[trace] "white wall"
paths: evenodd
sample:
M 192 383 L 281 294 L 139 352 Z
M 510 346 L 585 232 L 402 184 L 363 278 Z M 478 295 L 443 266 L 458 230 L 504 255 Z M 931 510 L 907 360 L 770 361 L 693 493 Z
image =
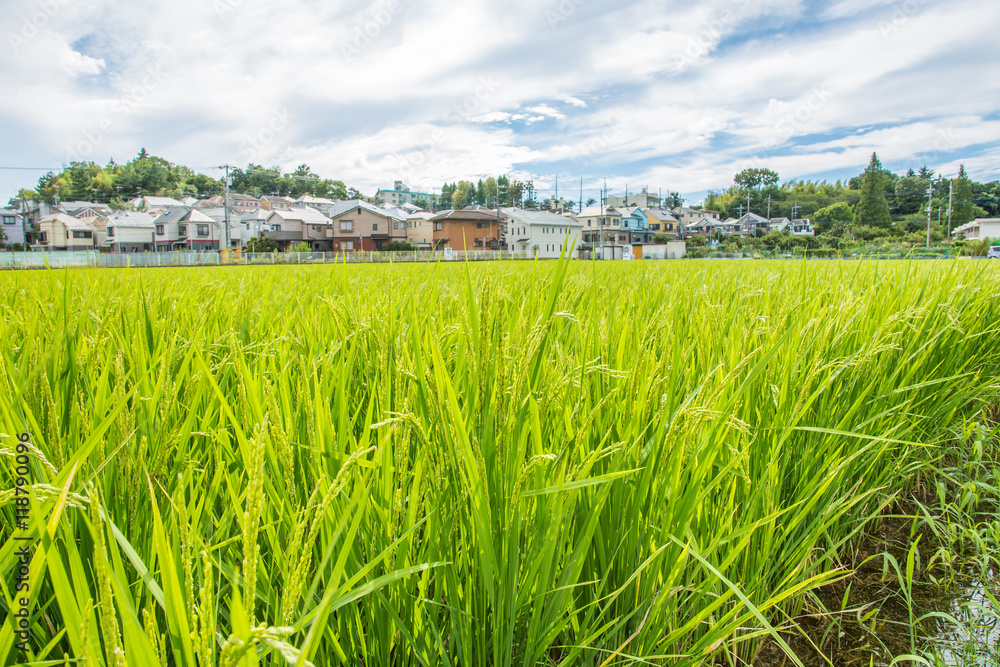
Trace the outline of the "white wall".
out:
M 583 236 L 578 226 L 570 226 L 566 224 L 550 226 L 521 223 L 510 221 L 507 228 L 508 247 L 515 252 L 525 252 L 531 257 L 535 256 L 534 246 L 538 246 L 537 257 L 551 259 L 559 258 L 563 244 L 569 244 L 569 254 L 573 255 Z M 529 238 L 528 243 L 524 244 L 516 243 L 520 238 Z M 565 238 L 567 227 L 570 228 L 569 239 Z

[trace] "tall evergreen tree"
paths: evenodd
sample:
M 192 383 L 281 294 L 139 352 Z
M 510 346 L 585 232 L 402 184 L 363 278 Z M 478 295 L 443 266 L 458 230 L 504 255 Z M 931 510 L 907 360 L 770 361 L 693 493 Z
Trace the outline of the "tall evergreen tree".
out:
M 886 198 L 883 168 L 877 154 L 873 153 L 871 160 L 862 177 L 860 198 L 854 210 L 854 222 L 863 224 L 888 225 L 891 221 L 889 207 Z
M 971 221 L 974 217 L 972 181 L 968 178 L 964 165 L 960 165 L 960 170 L 957 178 L 954 182 L 953 193 L 953 206 L 952 225 L 956 227 Z

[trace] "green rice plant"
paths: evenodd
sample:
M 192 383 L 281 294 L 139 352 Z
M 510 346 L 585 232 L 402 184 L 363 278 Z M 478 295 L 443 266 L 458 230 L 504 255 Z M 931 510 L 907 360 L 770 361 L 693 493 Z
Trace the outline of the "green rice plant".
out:
M 0 273 L 0 448 L 0 568 L 11 573 L 20 536 L 32 542 L 28 650 L 15 644 L 15 593 L 3 578 L 0 658 L 4 663 L 165 664 L 579 665 L 752 663 L 766 638 L 799 662 L 789 645 L 809 592 L 850 573 L 847 555 L 862 530 L 944 462 L 951 431 L 1000 397 L 1000 285 L 995 268 L 978 263 L 575 263 L 565 261 L 492 264 L 273 266 Z M 14 437 L 30 433 L 31 522 L 26 531 L 16 526 Z

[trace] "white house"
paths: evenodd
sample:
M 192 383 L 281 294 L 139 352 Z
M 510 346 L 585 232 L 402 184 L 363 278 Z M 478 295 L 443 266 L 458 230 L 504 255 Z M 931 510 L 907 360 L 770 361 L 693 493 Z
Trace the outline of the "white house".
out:
M 22 219 L 21 215 L 15 211 L 10 209 L 0 209 L 0 231 L 2 231 L 2 238 L 0 238 L 0 243 L 10 246 L 16 244 L 23 244 L 25 240 Z
M 433 225 L 430 221 L 434 214 L 424 211 L 419 211 L 415 212 L 409 212 L 406 216 L 406 241 L 421 250 L 427 250 L 432 248 L 433 242 Z M 401 205 L 400 209 L 405 210 Z
M 224 229 L 222 225 L 202 213 L 187 206 L 173 207 L 162 213 L 154 220 L 156 251 L 189 250 L 218 250 Z
M 62 213 L 58 213 L 41 218 L 39 225 L 38 246 L 45 250 L 90 250 L 96 246 L 95 230 L 89 223 Z
M 106 236 L 103 242 L 102 246 L 113 252 L 142 252 L 154 250 L 155 242 L 154 238 L 155 226 L 153 217 L 146 212 L 124 211 L 116 211 L 109 216 L 106 223 Z
M 507 249 L 517 253 L 523 253 L 532 257 L 547 258 L 559 258 L 566 245 L 566 255 L 572 256 L 581 242 L 583 228 L 580 222 L 568 217 L 552 213 L 511 208 L 503 210 L 507 217 L 506 242 Z
M 955 229 L 953 232 L 954 236 L 963 235 L 966 240 L 980 240 L 989 239 L 993 241 L 1000 239 L 1000 218 L 982 218 L 970 222 Z

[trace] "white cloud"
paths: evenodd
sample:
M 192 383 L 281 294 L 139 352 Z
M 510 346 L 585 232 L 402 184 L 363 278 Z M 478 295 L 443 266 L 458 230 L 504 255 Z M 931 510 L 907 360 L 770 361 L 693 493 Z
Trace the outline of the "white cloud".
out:
M 966 163 L 987 169 L 1000 141 L 994 120 L 1000 82 L 993 74 L 1000 60 L 992 41 L 1000 25 L 1000 7 L 971 0 L 908 0 L 916 9 L 896 16 L 897 3 L 842 0 L 820 12 L 821 22 L 806 23 L 810 5 L 803 0 L 639 0 L 570 2 L 574 9 L 552 26 L 545 13 L 565 10 L 563 0 L 513 0 L 452 4 L 400 0 L 395 11 L 386 3 L 236 0 L 181 0 L 158 4 L 97 0 L 64 4 L 14 50 L 6 42 L 0 86 L 18 93 L 0 98 L 0 114 L 14 140 L 1 147 L 3 164 L 61 163 L 72 148 L 93 143 L 87 158 L 126 160 L 141 147 L 192 167 L 247 161 L 248 137 L 267 136 L 272 114 L 285 108 L 293 119 L 258 149 L 255 162 L 293 167 L 306 161 L 317 172 L 371 192 L 399 177 L 430 188 L 443 182 L 513 171 L 560 172 L 695 191 L 727 185 L 737 165 L 761 155 L 786 178 L 863 166 L 873 149 L 887 160 L 952 160 L 951 152 L 967 152 Z M 31 0 L 13 0 L 0 18 L 0 34 L 20 34 L 39 6 Z M 0 174 L 0 186 L 12 189 L 31 182 L 21 174 Z M 935 150 L 939 130 L 954 133 L 947 150 Z M 419 147 L 438 130 L 446 135 L 427 150 Z M 421 162 L 397 160 L 415 152 L 425 155 Z

